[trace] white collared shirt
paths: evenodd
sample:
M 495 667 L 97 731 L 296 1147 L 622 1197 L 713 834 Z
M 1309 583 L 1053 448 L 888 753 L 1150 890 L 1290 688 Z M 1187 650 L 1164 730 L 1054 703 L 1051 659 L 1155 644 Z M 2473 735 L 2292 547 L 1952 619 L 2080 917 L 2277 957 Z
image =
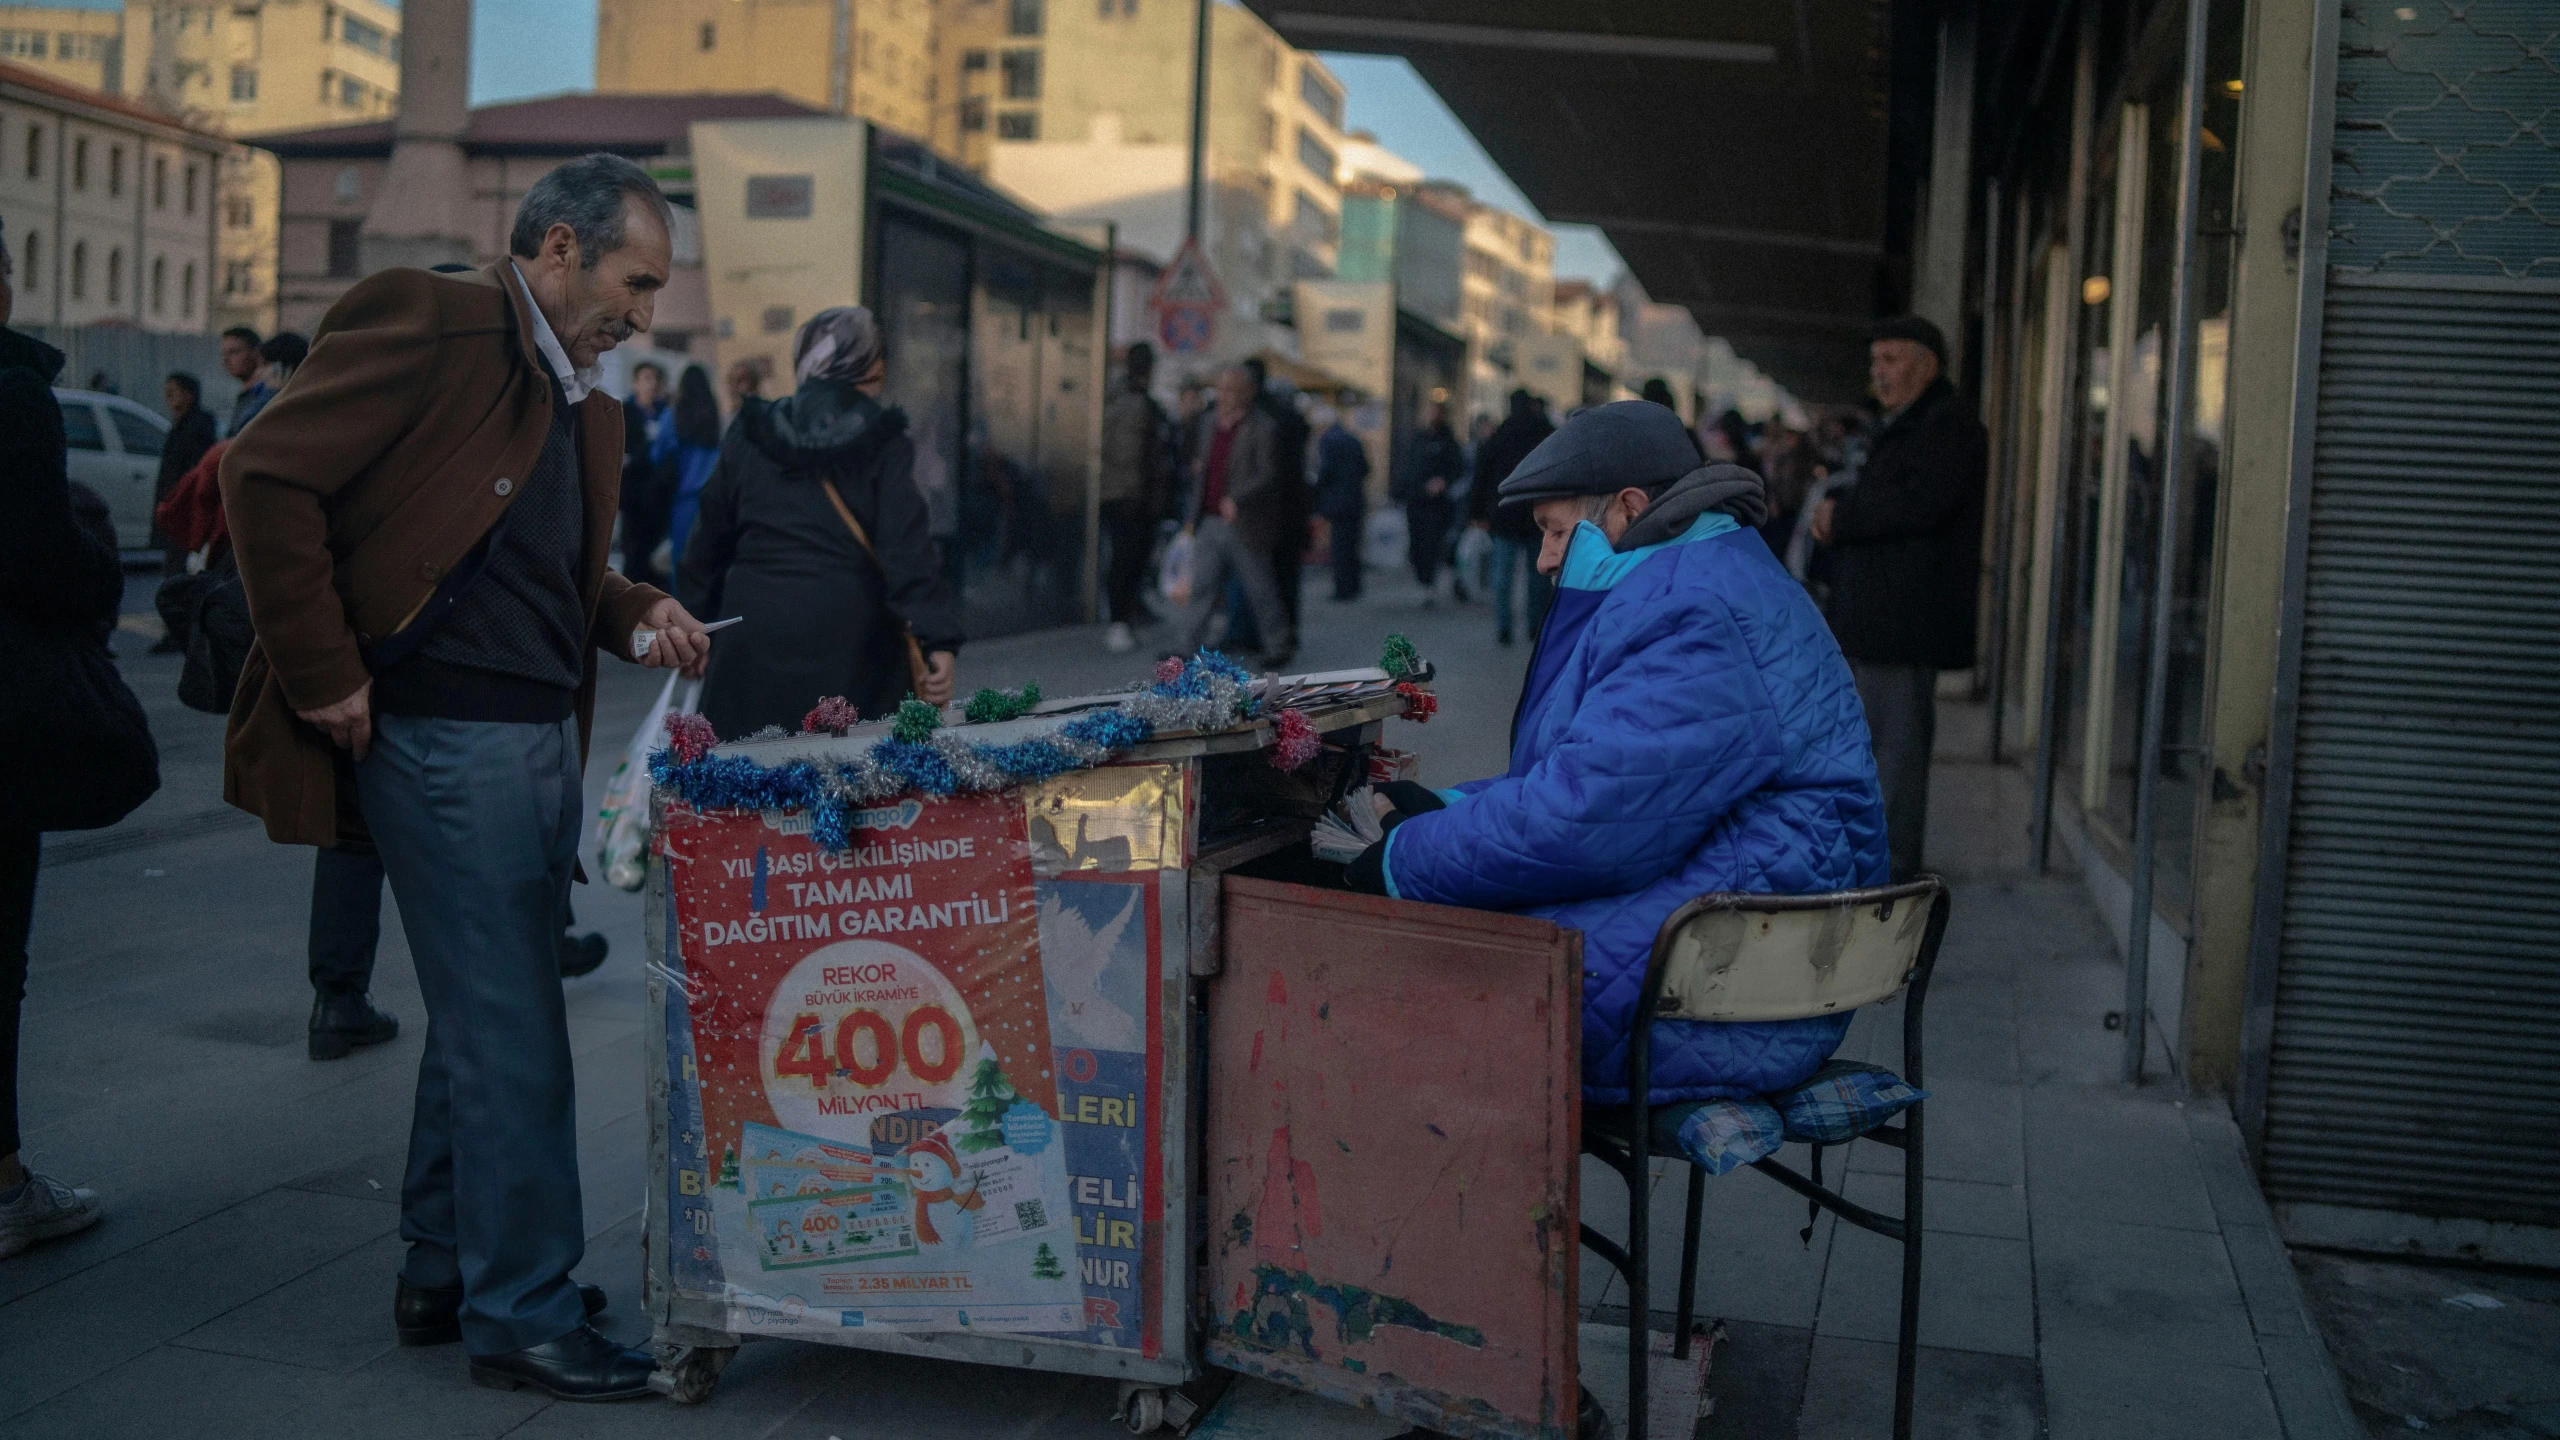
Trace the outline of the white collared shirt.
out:
M 530 287 L 512 258 L 509 269 L 523 290 L 533 320 L 537 348 L 551 367 L 559 381 L 566 401 L 572 405 L 577 404 L 601 384 L 601 365 L 593 365 L 580 370 L 574 366 L 530 291 Z

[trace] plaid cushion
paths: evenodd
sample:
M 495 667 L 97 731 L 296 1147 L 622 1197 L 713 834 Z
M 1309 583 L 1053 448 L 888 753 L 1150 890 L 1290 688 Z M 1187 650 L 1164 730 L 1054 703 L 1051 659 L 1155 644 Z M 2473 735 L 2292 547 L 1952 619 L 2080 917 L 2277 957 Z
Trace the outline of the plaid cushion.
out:
M 1783 1140 L 1781 1118 L 1777 1111 L 1764 1101 L 1756 1100 L 1716 1100 L 1671 1106 L 1655 1113 L 1665 1118 L 1656 1121 L 1657 1136 L 1668 1123 L 1680 1151 L 1712 1175 L 1721 1176 L 1777 1152 Z
M 1766 1097 L 1775 1105 L 1786 1140 L 1829 1144 L 1845 1142 L 1880 1126 L 1896 1114 L 1928 1096 L 1882 1067 L 1835 1059 L 1825 1064 L 1812 1078 L 1791 1089 Z

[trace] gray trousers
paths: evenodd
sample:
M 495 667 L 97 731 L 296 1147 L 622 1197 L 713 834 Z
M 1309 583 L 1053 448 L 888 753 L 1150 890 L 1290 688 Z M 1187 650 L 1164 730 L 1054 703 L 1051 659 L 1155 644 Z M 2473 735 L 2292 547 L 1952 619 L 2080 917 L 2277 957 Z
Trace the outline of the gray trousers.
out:
M 1196 524 L 1193 540 L 1191 601 L 1181 629 L 1183 650 L 1196 650 L 1204 641 L 1213 616 L 1224 608 L 1226 579 L 1231 573 L 1240 580 L 1258 633 L 1267 653 L 1295 650 L 1294 628 L 1281 598 L 1269 553 L 1245 545 L 1231 526 L 1217 516 L 1206 516 Z
M 1852 660 L 1851 667 L 1869 727 L 1885 806 L 1892 878 L 1898 882 L 1919 873 L 1923 863 L 1931 757 L 1934 744 L 1936 668 Z
M 583 1256 L 583 1219 L 574 1112 L 574 1075 L 556 947 L 584 801 L 575 720 L 546 724 L 484 723 L 378 715 L 371 752 L 356 768 L 361 806 L 396 898 L 430 1019 L 416 1092 L 400 1229 L 410 1246 L 402 1277 L 415 1286 L 463 1289 L 461 1321 L 467 1351 L 485 1356 L 543 1344 L 581 1327 L 585 1311 L 569 1273 Z

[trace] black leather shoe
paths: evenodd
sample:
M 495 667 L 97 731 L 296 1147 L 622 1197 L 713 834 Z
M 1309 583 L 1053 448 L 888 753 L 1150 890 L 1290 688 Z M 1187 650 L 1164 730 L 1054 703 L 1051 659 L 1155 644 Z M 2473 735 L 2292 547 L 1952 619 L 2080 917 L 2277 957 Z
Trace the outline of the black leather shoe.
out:
M 564 931 L 557 939 L 557 952 L 560 974 L 564 979 L 581 977 L 599 968 L 607 957 L 609 950 L 609 941 L 599 933 L 591 933 L 574 936 Z
M 470 1357 L 468 1374 L 475 1383 L 494 1389 L 513 1390 L 528 1384 L 561 1401 L 594 1402 L 636 1398 L 650 1394 L 650 1378 L 658 1368 L 649 1352 L 615 1343 L 589 1326 L 583 1325 L 569 1333 L 545 1344 L 503 1354 Z
M 404 1280 L 398 1281 L 395 1294 L 394 1319 L 399 1345 L 411 1347 L 431 1346 L 458 1342 L 461 1338 L 458 1316 L 463 1294 L 461 1288 L 431 1288 L 414 1286 Z M 608 1303 L 605 1291 L 599 1286 L 579 1285 L 585 1315 L 591 1317 L 603 1313 Z
M 309 1057 L 316 1062 L 344 1058 L 356 1047 L 385 1043 L 399 1034 L 398 1019 L 373 1007 L 367 994 L 335 995 L 317 994 L 309 1023 Z

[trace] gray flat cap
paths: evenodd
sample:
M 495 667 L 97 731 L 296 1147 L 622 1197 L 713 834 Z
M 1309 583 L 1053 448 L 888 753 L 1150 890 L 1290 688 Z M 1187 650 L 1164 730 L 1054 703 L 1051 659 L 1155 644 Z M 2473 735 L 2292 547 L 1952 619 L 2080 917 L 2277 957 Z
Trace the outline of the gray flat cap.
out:
M 1648 488 L 1673 482 L 1699 467 L 1702 455 L 1675 412 L 1651 401 L 1627 400 L 1594 407 L 1579 413 L 1529 453 L 1499 487 L 1499 504 L 1506 507 L 1552 499 L 1611 493 L 1627 487 Z

